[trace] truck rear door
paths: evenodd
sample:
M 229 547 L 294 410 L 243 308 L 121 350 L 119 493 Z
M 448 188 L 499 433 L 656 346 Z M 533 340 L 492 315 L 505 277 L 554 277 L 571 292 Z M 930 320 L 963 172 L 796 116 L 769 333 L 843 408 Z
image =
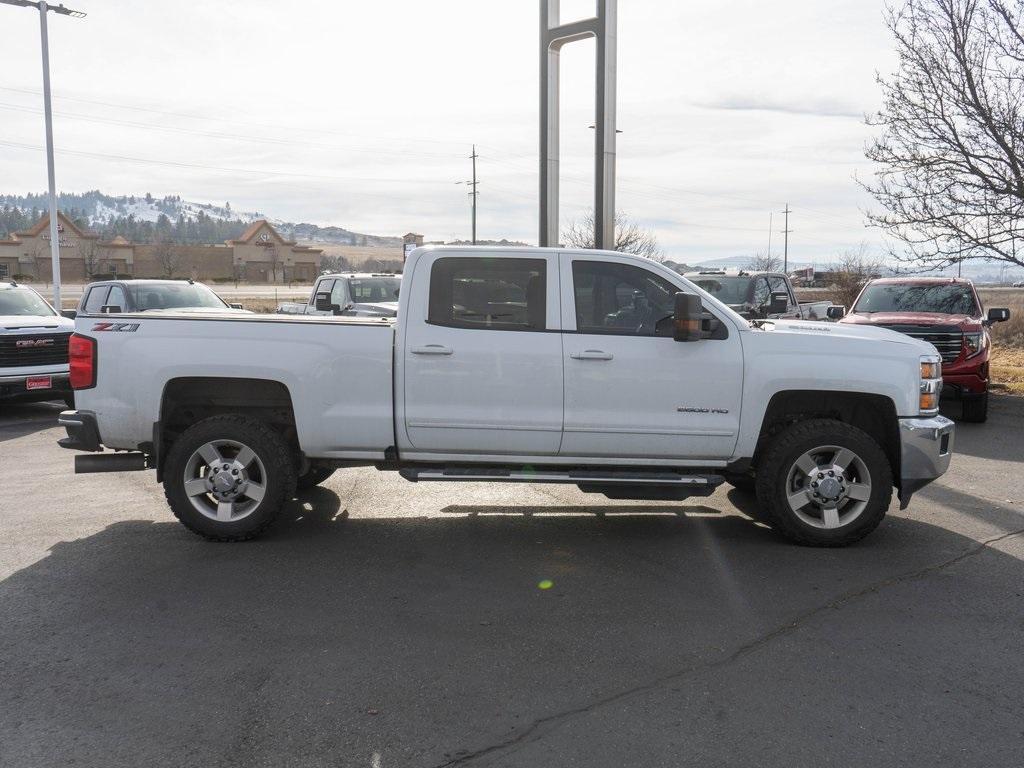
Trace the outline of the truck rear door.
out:
M 399 430 L 404 430 L 412 453 L 450 453 L 513 456 L 557 454 L 561 437 L 563 405 L 558 263 L 556 254 L 532 252 L 511 255 L 475 252 L 456 253 L 443 251 L 422 256 L 404 280 L 411 287 L 407 314 L 402 319 L 402 337 L 397 352 L 401 357 L 398 399 Z

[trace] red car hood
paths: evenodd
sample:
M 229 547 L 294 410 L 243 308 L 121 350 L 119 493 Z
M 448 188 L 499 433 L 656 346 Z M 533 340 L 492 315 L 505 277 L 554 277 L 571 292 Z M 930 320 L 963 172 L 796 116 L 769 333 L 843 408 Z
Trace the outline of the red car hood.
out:
M 946 314 L 903 312 L 879 312 L 867 314 L 853 313 L 843 318 L 841 322 L 855 324 L 878 325 L 895 325 L 899 324 L 918 325 L 950 325 L 963 326 L 980 324 L 980 319 L 961 314 L 956 315 Z

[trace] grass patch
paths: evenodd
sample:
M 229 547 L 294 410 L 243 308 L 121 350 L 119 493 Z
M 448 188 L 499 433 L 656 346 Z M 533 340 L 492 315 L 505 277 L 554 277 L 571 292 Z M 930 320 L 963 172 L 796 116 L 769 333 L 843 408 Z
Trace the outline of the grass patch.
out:
M 993 353 L 990 364 L 990 374 L 993 390 L 1004 393 L 1019 395 L 1024 395 L 1024 348 L 995 347 Z

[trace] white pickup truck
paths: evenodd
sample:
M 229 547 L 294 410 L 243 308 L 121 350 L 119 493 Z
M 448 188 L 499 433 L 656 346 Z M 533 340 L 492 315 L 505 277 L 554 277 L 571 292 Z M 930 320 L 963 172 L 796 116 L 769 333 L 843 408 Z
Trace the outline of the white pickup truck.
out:
M 277 313 L 293 315 L 298 314 L 367 317 L 394 317 L 397 313 L 401 275 L 386 273 L 346 273 L 322 275 L 317 281 L 306 304 L 284 302 L 278 306 Z
M 666 267 L 632 256 L 604 251 L 429 247 L 415 250 L 407 261 L 397 318 L 79 314 L 70 346 L 72 380 L 79 409 L 61 413 L 66 448 L 99 453 L 76 456 L 76 472 L 155 469 L 174 513 L 189 529 L 215 540 L 245 540 L 263 531 L 298 488 L 322 482 L 335 468 L 368 463 L 412 481 L 486 481 L 566 483 L 613 498 L 674 499 L 710 494 L 723 480 L 756 489 L 761 519 L 798 543 L 823 546 L 849 545 L 873 530 L 887 513 L 894 485 L 902 501 L 947 470 L 953 446 L 953 423 L 937 414 L 942 362 L 932 345 L 886 329 L 795 321 L 750 322 Z

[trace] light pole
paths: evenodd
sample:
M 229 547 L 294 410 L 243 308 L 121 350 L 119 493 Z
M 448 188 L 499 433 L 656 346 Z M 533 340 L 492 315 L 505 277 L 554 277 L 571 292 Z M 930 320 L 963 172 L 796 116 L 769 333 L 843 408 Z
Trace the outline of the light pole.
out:
M 47 20 L 47 13 L 52 12 L 77 18 L 84 18 L 86 13 L 69 9 L 62 5 L 52 6 L 43 0 L 36 2 L 29 0 L 0 0 L 0 4 L 37 8 L 40 15 L 41 49 L 42 55 L 44 103 L 48 183 L 50 240 L 53 287 L 53 305 L 58 312 L 62 311 L 59 247 L 54 159 L 48 37 Z

